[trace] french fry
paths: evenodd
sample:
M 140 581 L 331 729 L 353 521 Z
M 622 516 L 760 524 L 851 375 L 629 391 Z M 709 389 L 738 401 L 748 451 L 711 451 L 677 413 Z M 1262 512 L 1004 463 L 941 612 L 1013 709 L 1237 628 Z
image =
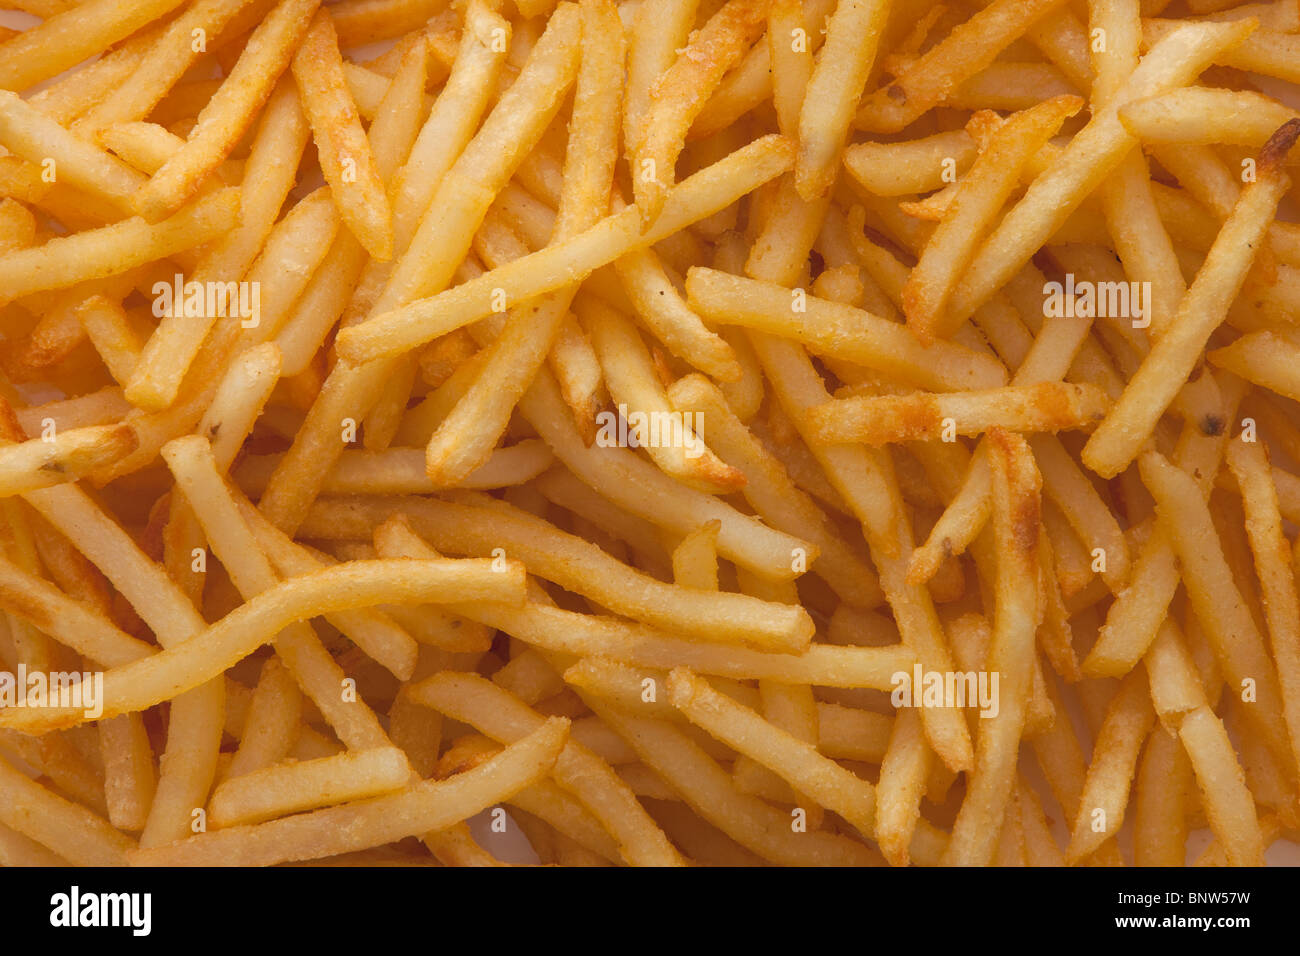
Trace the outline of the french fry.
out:
M 399 36 L 423 26 L 443 5 L 435 0 L 421 0 L 342 0 L 331 13 L 340 38 L 340 45 L 345 48 L 362 46 Z
M 1215 365 L 1278 394 L 1293 399 L 1300 394 L 1300 379 L 1297 375 L 1294 363 L 1300 352 L 1300 347 L 1293 341 L 1270 331 L 1261 331 L 1244 335 L 1229 345 L 1212 351 L 1207 356 Z
M 271 657 L 264 663 L 258 683 L 253 693 L 237 750 L 226 773 L 226 779 L 230 780 L 281 762 L 288 756 L 299 736 L 302 725 L 303 696 L 292 676 L 278 658 Z
M 568 469 L 591 487 L 601 487 L 614 503 L 643 518 L 681 535 L 713 518 L 720 520 L 719 551 L 724 557 L 737 562 L 768 578 L 787 579 L 797 576 L 801 548 L 805 565 L 818 557 L 817 545 L 798 536 L 768 527 L 707 494 L 672 481 L 627 449 L 585 445 L 564 409 L 558 390 L 548 372 L 541 372 L 520 409 Z M 673 502 L 671 512 L 654 506 L 655 499 Z
M 1155 720 L 1146 680 L 1140 672 L 1133 672 L 1125 680 L 1111 702 L 1097 738 L 1066 855 L 1068 861 L 1076 861 L 1093 852 L 1118 832 L 1123 821 L 1140 749 Z
M 696 5 L 690 0 L 653 0 L 637 9 L 630 26 L 628 40 L 627 85 L 622 121 L 624 147 L 629 161 L 641 142 L 655 84 L 672 65 L 679 49 L 684 46 L 695 21 Z
M 1246 515 L 1246 527 L 1261 587 L 1273 657 L 1278 673 L 1283 713 L 1296 765 L 1300 767 L 1300 663 L 1300 602 L 1297 597 L 1295 577 L 1289 557 L 1289 545 L 1283 533 L 1282 520 L 1264 446 L 1257 442 L 1234 441 L 1228 446 L 1227 461 L 1240 488 Z
M 1016 185 L 1026 163 L 1056 133 L 1062 123 L 1081 108 L 1083 102 L 1078 97 L 1058 97 L 1012 116 L 994 133 L 986 147 L 962 180 L 942 221 L 929 240 L 902 290 L 903 306 L 909 325 L 925 345 L 935 338 L 949 338 L 955 329 L 944 321 L 944 308 L 957 280 L 970 263 L 979 242 Z
M 769 6 L 767 29 L 768 56 L 772 69 L 773 104 L 776 110 L 780 132 L 787 137 L 797 137 L 799 118 L 806 90 L 813 68 L 812 50 L 799 50 L 792 39 L 800 35 L 797 31 L 807 32 L 802 4 L 786 0 L 776 0 Z
M 1126 128 L 1145 143 L 1198 144 L 1228 143 L 1257 148 L 1262 147 L 1278 128 L 1297 116 L 1295 112 L 1270 97 L 1254 91 L 1236 91 L 1202 87 L 1189 87 L 1130 102 L 1119 111 L 1119 118 Z M 1214 123 L 1206 123 L 1206 117 L 1214 117 Z
M 1187 824 L 1187 802 L 1191 787 L 1191 768 L 1178 736 L 1162 726 L 1155 726 L 1147 738 L 1135 783 L 1136 795 L 1134 810 L 1134 860 L 1138 866 L 1181 866 L 1185 863 Z
M 194 132 L 183 149 L 167 161 L 132 197 L 132 208 L 148 220 L 156 222 L 173 213 L 185 203 L 235 146 L 271 93 L 280 74 L 288 67 L 293 49 L 304 35 L 320 0 L 283 0 L 258 27 L 236 66 L 199 116 Z
M 966 173 L 979 154 L 978 144 L 964 129 L 934 134 L 917 140 L 894 143 L 858 143 L 844 148 L 844 163 L 849 174 L 869 192 L 878 196 L 900 196 L 934 191 L 944 186 L 946 169 L 951 167 L 951 175 Z M 951 166 L 945 167 L 945 160 L 952 160 Z
M 1187 716 L 1180 725 L 1179 734 L 1195 772 L 1204 807 L 1211 826 L 1223 847 L 1230 865 L 1262 865 L 1262 837 L 1253 801 L 1245 785 L 1244 777 L 1222 723 L 1207 706 L 1202 706 Z
M 809 201 L 826 193 L 833 183 L 846 137 L 856 108 L 873 65 L 890 5 L 879 0 L 862 1 L 838 6 L 825 25 L 826 39 L 808 80 L 799 116 L 798 135 L 800 150 L 794 172 L 796 187 L 801 197 Z
M 9 496 L 76 480 L 91 471 L 121 458 L 135 449 L 137 442 L 135 434 L 129 427 L 104 425 L 58 432 L 56 427 L 47 436 L 0 447 L 0 496 Z
M 245 597 L 250 598 L 276 585 L 277 578 L 269 560 L 258 552 L 253 533 L 240 518 L 238 505 L 221 478 L 217 460 L 211 448 L 200 436 L 189 436 L 170 443 L 163 448 L 163 457 L 177 479 L 177 485 L 193 507 L 198 502 L 195 512 L 216 555 L 221 558 L 236 586 Z M 413 674 L 417 649 L 414 640 L 395 627 L 372 627 L 367 620 L 353 617 L 334 617 L 334 622 L 371 656 L 404 681 Z M 309 643 L 315 640 L 307 625 L 295 625 L 291 639 L 299 643 Z
M 553 775 L 559 784 L 589 807 L 618 842 L 620 850 L 632 865 L 684 865 L 681 857 L 609 767 L 592 752 L 571 739 L 556 760 Z M 475 676 L 443 673 L 414 686 L 410 692 L 414 701 L 442 711 L 451 717 L 471 723 L 505 743 L 516 741 L 545 722 L 542 718 L 506 692 Z
M 94 0 L 62 10 L 51 10 L 52 15 L 38 26 L 23 32 L 0 45 L 0 88 L 20 92 L 42 81 L 55 76 L 181 6 L 180 0 L 134 0 L 122 4 L 113 0 Z
M 301 811 L 378 796 L 406 788 L 411 770 L 405 756 L 397 747 L 343 753 L 332 757 L 261 768 L 225 781 L 214 789 L 210 807 L 213 826 L 223 828 L 261 822 Z
M 487 651 L 491 635 L 430 607 L 416 608 L 385 606 L 382 613 L 396 621 L 412 636 L 422 643 L 448 651 L 469 653 Z M 282 576 L 297 576 L 311 573 L 338 563 L 327 555 L 295 542 L 269 522 L 249 502 L 237 501 L 242 516 L 248 523 L 262 548 Z M 361 611 L 360 616 L 371 619 L 371 626 L 383 626 L 384 622 L 374 617 L 375 612 Z
M 946 432 L 971 436 L 997 427 L 1024 432 L 1053 432 L 1087 427 L 1101 420 L 1111 405 L 1108 397 L 1096 386 L 1061 383 L 1042 383 L 1030 386 L 1012 386 L 980 392 L 912 393 L 906 396 L 877 396 L 836 399 L 810 412 L 810 427 L 816 440 L 830 444 L 859 441 L 874 445 L 908 441 L 941 439 Z
M 569 723 L 562 718 L 551 718 L 544 726 L 478 767 L 444 781 L 426 781 L 392 794 L 268 822 L 217 830 L 167 846 L 135 851 L 131 858 L 132 865 L 264 865 L 323 857 L 381 845 L 408 836 L 446 829 L 543 778 L 564 745 Z
M 0 558 L 0 606 L 26 620 L 46 634 L 96 661 L 110 665 L 125 663 L 147 656 L 153 652 L 153 647 L 118 629 L 111 621 L 69 597 L 45 581 L 7 560 Z
M 1172 241 L 1160 216 L 1145 158 L 1136 150 L 1126 157 L 1102 189 L 1102 204 L 1108 230 L 1131 281 L 1152 283 L 1144 321 L 1149 321 L 1152 337 L 1159 337 L 1168 327 L 1177 312 L 1178 304 L 1186 293 L 1186 286 Z
M 1028 261 L 1029 256 L 1055 232 L 1093 189 L 1104 180 L 1136 142 L 1118 120 L 1118 109 L 1131 100 L 1158 94 L 1187 84 L 1222 50 L 1240 42 L 1254 27 L 1249 21 L 1233 24 L 1182 24 L 1148 53 L 1130 76 L 1043 175 L 1037 178 L 1025 195 L 989 235 L 953 293 L 950 309 L 954 321 L 968 317 Z
M 1153 452 L 1145 454 L 1140 461 L 1144 483 L 1156 498 L 1158 513 L 1179 560 L 1188 596 L 1227 679 L 1235 688 L 1254 687 L 1258 703 L 1246 712 L 1253 726 L 1264 738 L 1277 760 L 1289 761 L 1291 757 L 1282 715 L 1282 703 L 1276 670 L 1268 655 L 1263 636 L 1259 632 L 1232 578 L 1207 506 L 1189 476 Z
M 993 61 L 999 52 L 1027 30 L 1035 21 L 1049 15 L 1060 5 L 1059 0 L 1032 0 L 1022 3 L 996 0 L 912 63 L 890 84 L 867 97 L 857 115 L 856 124 L 859 128 L 880 132 L 894 132 L 903 128 L 941 102 L 949 91 Z
M 346 451 L 321 486 L 324 494 L 378 494 L 385 495 L 427 493 L 436 490 L 425 468 L 426 457 L 418 449 L 392 448 L 382 452 Z M 554 461 L 554 455 L 544 443 L 534 438 L 494 450 L 486 462 L 452 487 L 472 489 L 487 489 L 527 483 L 545 471 Z M 281 456 L 273 455 L 259 458 L 249 457 L 242 460 L 236 478 L 246 492 L 255 496 L 263 490 Z
M 631 617 L 707 639 L 749 643 L 785 650 L 803 650 L 812 636 L 812 623 L 804 611 L 736 594 L 704 595 L 658 582 L 616 561 L 595 546 L 513 508 L 456 505 L 425 499 L 386 500 L 370 498 L 362 501 L 321 502 L 303 527 L 321 526 L 329 537 L 369 538 L 373 529 L 392 514 L 404 514 L 418 533 L 428 538 L 439 551 L 492 554 L 497 547 L 525 562 L 532 573 L 559 582 L 605 606 Z
M 743 486 L 744 476 L 720 460 L 704 442 L 703 437 L 685 421 L 682 425 L 680 438 L 652 440 L 650 421 L 670 419 L 676 415 L 660 382 L 656 379 L 650 355 L 634 325 L 627 317 L 597 301 L 588 300 L 577 309 L 594 346 L 613 399 L 627 410 L 623 415 L 640 446 L 644 447 L 662 471 L 704 491 L 722 494 Z M 646 424 L 633 427 L 631 421 L 640 418 Z
M 1027 533 L 1038 520 L 1040 480 L 1027 444 L 1001 430 L 990 431 L 989 451 L 992 480 L 994 530 L 998 548 L 994 636 L 985 667 L 1001 674 L 999 713 L 981 726 L 977 741 L 976 769 L 971 782 L 971 791 L 959 812 L 943 861 L 950 863 L 987 863 L 992 857 L 1011 782 L 1015 776 L 1015 759 L 1028 708 L 1039 603 L 1037 580 L 1037 533 Z
M 8 827 L 0 825 L 0 863 L 8 867 L 57 867 L 67 865 L 67 861 L 39 843 Z
M 1135 458 L 1152 427 L 1187 378 L 1197 357 L 1213 332 L 1223 320 L 1228 305 L 1239 290 L 1279 199 L 1290 183 L 1280 169 L 1281 157 L 1300 134 L 1300 119 L 1282 126 L 1261 153 L 1258 179 L 1243 189 L 1238 202 L 1183 300 L 1172 326 L 1153 348 L 1109 414 L 1093 434 L 1081 455 L 1086 466 L 1104 477 L 1113 477 Z
M 899 644 L 885 648 L 845 648 L 816 645 L 799 655 L 774 654 L 683 640 L 651 629 L 610 618 L 598 618 L 532 604 L 517 612 L 501 604 L 463 604 L 456 607 L 457 612 L 501 628 L 542 649 L 580 656 L 599 655 L 631 664 L 662 669 L 674 659 L 687 663 L 694 671 L 739 679 L 758 679 L 827 686 L 865 686 L 883 690 L 892 688 L 892 676 L 900 670 L 908 670 L 916 656 Z M 405 553 L 394 549 L 381 541 L 380 553 Z
M 233 188 L 220 191 L 152 225 L 137 217 L 100 228 L 52 239 L 42 245 L 8 254 L 0 265 L 1 298 L 8 301 L 34 293 L 66 288 L 86 281 L 120 274 L 149 261 L 193 248 L 219 236 L 232 228 L 239 213 L 239 191 Z
M 354 103 L 347 92 L 337 38 L 329 11 L 320 10 L 293 57 L 292 67 L 307 118 L 312 127 L 324 175 L 344 221 L 365 249 L 377 259 L 386 260 L 393 256 L 392 212 Z
M 0 823 L 47 847 L 72 864 L 91 866 L 120 866 L 125 864 L 127 850 L 134 846 L 134 841 L 111 826 L 107 821 L 81 806 L 50 792 L 0 757 L 0 790 L 4 797 L 0 811 Z
M 576 57 L 580 26 L 577 10 L 567 4 L 558 9 L 516 83 L 512 85 L 442 179 L 432 205 L 403 256 L 396 261 L 384 289 L 371 308 L 371 315 L 399 306 L 426 291 L 446 286 L 470 246 L 472 230 L 481 222 L 493 198 L 546 129 L 577 69 Z M 394 363 L 387 360 L 352 370 L 337 366 L 325 384 L 300 435 L 271 482 L 261 506 L 278 526 L 292 528 L 302 519 L 318 486 L 312 476 L 318 474 L 323 460 L 328 465 L 337 449 L 333 434 L 342 418 L 358 415 L 379 399 Z M 332 435 L 326 445 L 324 431 Z
M 1265 28 L 1256 31 L 1240 44 L 1223 50 L 1215 59 L 1215 63 L 1279 78 L 1291 82 L 1296 82 L 1297 73 L 1294 62 L 1296 50 L 1295 37 L 1278 30 Z M 1157 18 L 1150 18 L 1143 21 L 1144 42 L 1151 43 L 1168 34 L 1176 24 Z
M 853 308 L 808 296 L 772 283 L 728 275 L 717 270 L 695 267 L 686 275 L 689 301 L 704 316 L 716 322 L 734 324 L 771 335 L 797 339 L 811 349 L 893 375 L 916 386 L 948 391 L 976 387 L 995 387 L 1005 383 L 1005 370 L 993 359 L 952 343 L 937 343 L 927 348 L 897 324 Z
M 768 859 L 798 861 L 803 865 L 831 865 L 862 864 L 871 861 L 875 855 L 856 841 L 826 833 L 793 833 L 785 816 L 758 799 L 736 791 L 729 776 L 702 750 L 680 731 L 666 722 L 624 714 L 597 704 L 597 714 L 635 749 L 643 762 L 671 784 L 697 812 L 747 848 Z M 594 695 L 599 688 L 588 687 Z
M 241 213 L 239 225 L 224 236 L 204 258 L 191 281 L 207 283 L 234 273 L 243 274 L 256 258 L 273 225 L 277 208 L 282 204 L 292 184 L 294 172 L 310 134 L 294 90 L 287 84 L 282 84 L 269 99 L 244 171 L 247 184 L 241 191 Z M 147 408 L 164 408 L 176 400 L 183 378 L 213 324 L 213 315 L 189 316 L 173 309 L 171 316 L 164 316 L 148 341 L 127 388 L 134 403 Z
M 782 466 L 743 425 L 730 410 L 722 393 L 702 376 L 692 375 L 678 380 L 668 391 L 669 398 L 679 411 L 692 410 L 706 422 L 711 440 L 721 456 L 744 474 L 746 481 L 741 491 L 753 507 L 775 527 L 809 541 L 819 547 L 821 560 L 813 563 L 813 573 L 823 577 L 843 599 L 857 605 L 868 606 L 876 602 L 877 590 L 871 586 L 873 573 L 858 554 L 829 527 L 827 518 L 812 499 L 795 485 Z
M 818 801 L 839 813 L 867 837 L 875 833 L 875 792 L 873 787 L 817 753 L 814 748 L 765 721 L 758 715 L 713 690 L 706 681 L 679 667 L 669 675 L 668 687 L 671 703 L 692 721 L 780 774 L 790 783 L 807 791 Z
M 210 0 L 192 6 L 169 23 L 126 80 L 79 117 L 74 124 L 74 131 L 83 136 L 93 135 L 113 124 L 143 120 L 177 83 L 203 50 L 209 36 L 215 40 L 225 25 L 241 11 L 250 6 L 249 0 Z
M 675 182 L 675 166 L 689 127 L 728 68 L 761 33 L 765 23 L 768 3 L 763 0 L 728 0 L 702 29 L 689 38 L 685 49 L 653 85 L 640 126 L 638 139 L 631 142 L 633 173 L 632 181 L 641 227 L 647 228 L 658 219 L 664 210 L 668 192 Z
M 0 142 L 13 153 L 49 170 L 63 181 L 102 198 L 125 211 L 128 197 L 145 182 L 145 178 L 125 163 L 103 150 L 69 132 L 52 119 L 16 95 L 6 90 L 0 92 Z
M 636 207 L 627 207 L 568 240 L 547 247 L 437 295 L 372 318 L 359 327 L 344 330 L 336 341 L 340 356 L 351 362 L 364 362 L 395 354 L 491 314 L 492 290 L 499 289 L 507 301 L 525 301 L 568 284 L 627 253 L 652 244 L 686 224 L 712 214 L 788 168 L 793 158 L 790 144 L 778 137 L 762 138 L 675 186 L 666 199 L 663 212 L 649 230 L 641 234 Z
M 125 312 L 118 303 L 101 294 L 84 300 L 76 309 L 76 315 L 106 367 L 116 380 L 123 383 L 129 379 L 139 359 L 141 344 Z
M 323 570 L 307 578 L 289 580 L 267 591 L 193 639 L 137 662 L 112 669 L 104 675 L 105 716 L 137 711 L 200 684 L 261 645 L 267 636 L 298 620 L 324 613 L 383 603 L 426 602 L 436 600 L 473 600 L 474 595 L 522 599 L 522 568 L 500 572 L 491 571 L 490 561 L 450 562 L 371 561 L 355 562 Z M 71 726 L 83 718 L 76 709 L 50 708 L 42 712 L 18 711 L 0 713 L 0 726 L 21 729 Z
M 880 779 L 876 791 L 876 839 L 891 865 L 904 866 L 909 862 L 909 848 L 920 814 L 920 801 L 933 761 L 931 752 L 924 739 L 919 715 L 913 709 L 902 709 L 895 718 L 889 745 L 882 762 Z

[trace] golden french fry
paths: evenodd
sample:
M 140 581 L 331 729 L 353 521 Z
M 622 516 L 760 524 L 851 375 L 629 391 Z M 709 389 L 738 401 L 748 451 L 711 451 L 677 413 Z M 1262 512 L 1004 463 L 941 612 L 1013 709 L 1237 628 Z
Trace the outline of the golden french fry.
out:
M 279 76 L 289 64 L 294 48 L 308 28 L 320 0 L 282 0 L 258 27 L 235 67 L 200 115 L 193 134 L 184 147 L 166 162 L 132 198 L 133 209 L 151 221 L 157 221 L 172 213 L 189 199 L 205 179 L 229 154 L 270 95 Z
M 810 412 L 810 430 L 817 440 L 830 444 L 858 441 L 873 445 L 919 440 L 933 440 L 956 434 L 974 435 L 995 427 L 1024 432 L 1051 432 L 1088 427 L 1100 421 L 1110 408 L 1110 398 L 1097 386 L 1062 383 L 1043 383 L 1026 386 L 1012 386 L 980 392 L 927 393 L 918 391 L 905 396 L 877 396 L 836 399 Z
M 857 115 L 858 128 L 887 132 L 900 130 L 943 100 L 948 92 L 992 62 L 999 52 L 1027 30 L 1036 20 L 1050 15 L 1060 4 L 1059 0 L 995 0 L 912 63 L 891 84 L 869 95 Z
M 767 0 L 728 0 L 702 28 L 689 38 L 686 48 L 652 86 L 644 115 L 640 118 L 638 139 L 630 143 L 633 172 L 632 180 L 641 226 L 646 228 L 656 221 L 664 210 L 668 192 L 676 181 L 675 166 L 689 127 L 728 68 L 761 33 L 766 21 Z
M 391 259 L 393 252 L 392 215 L 387 196 L 356 109 L 346 87 L 336 33 L 328 11 L 320 10 L 293 57 L 292 69 L 302 98 L 304 111 L 312 127 L 324 175 L 344 221 L 371 255 L 380 260 Z
M 501 598 L 522 600 L 523 570 L 517 563 L 501 572 L 491 570 L 492 561 L 396 561 L 352 562 L 282 583 L 267 591 L 191 640 L 139 661 L 115 668 L 104 674 L 105 716 L 141 710 L 184 690 L 198 686 L 257 648 L 278 630 L 295 621 L 324 613 L 384 603 L 417 603 L 439 601 Z M 76 708 L 48 708 L 44 711 L 8 710 L 0 711 L 0 727 L 35 729 L 74 725 L 85 718 Z

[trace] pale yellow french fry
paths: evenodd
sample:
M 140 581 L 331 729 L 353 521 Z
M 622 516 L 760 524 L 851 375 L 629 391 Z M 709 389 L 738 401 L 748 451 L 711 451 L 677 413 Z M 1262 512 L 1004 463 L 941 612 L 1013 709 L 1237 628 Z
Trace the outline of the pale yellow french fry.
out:
M 21 92 L 41 81 L 53 77 L 126 37 L 181 5 L 181 0 L 92 0 L 58 11 L 34 28 L 24 31 L 0 45 L 0 88 Z
M 880 0 L 857 0 L 838 5 L 824 27 L 826 38 L 807 83 L 799 116 L 798 135 L 800 150 L 795 169 L 795 182 L 800 195 L 807 201 L 820 197 L 831 188 L 854 113 L 873 65 L 889 11 L 889 4 Z
M 395 747 L 347 752 L 330 757 L 269 766 L 229 779 L 215 788 L 210 805 L 212 825 L 221 828 L 256 823 L 301 811 L 373 797 L 404 789 L 409 783 L 411 769 L 402 751 Z
M 1253 799 L 1245 783 L 1244 776 L 1222 723 L 1208 706 L 1203 706 L 1187 716 L 1181 724 L 1179 734 L 1195 772 L 1203 804 L 1211 826 L 1224 849 L 1229 865 L 1261 866 L 1263 858 L 1263 841 Z
M 125 851 L 134 848 L 134 841 L 111 826 L 107 821 L 81 806 L 51 792 L 0 757 L 0 823 L 47 847 L 72 864 L 86 866 L 120 866 L 126 863 Z
M 121 274 L 139 265 L 198 246 L 227 232 L 236 224 L 240 207 L 239 189 L 229 188 L 202 199 L 153 225 L 136 216 L 107 226 L 52 239 L 42 245 L 9 253 L 0 264 L 0 300 L 9 301 L 34 293 L 66 288 L 86 281 Z

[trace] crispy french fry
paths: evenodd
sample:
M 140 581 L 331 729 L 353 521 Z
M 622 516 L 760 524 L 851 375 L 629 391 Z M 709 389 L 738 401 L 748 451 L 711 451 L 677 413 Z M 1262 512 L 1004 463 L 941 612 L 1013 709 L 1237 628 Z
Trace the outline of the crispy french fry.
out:
M 1059 0 L 1029 0 L 1025 2 L 996 0 L 912 63 L 890 84 L 867 97 L 857 116 L 858 128 L 887 132 L 900 130 L 940 102 L 949 91 L 993 61 L 997 54 L 1037 21 L 1060 6 Z
M 283 0 L 257 28 L 235 67 L 200 115 L 194 131 L 184 148 L 166 162 L 132 198 L 133 209 L 151 221 L 158 221 L 173 213 L 191 197 L 205 179 L 229 154 L 270 95 L 279 76 L 288 66 L 294 48 L 308 28 L 320 0 Z
M 688 39 L 687 47 L 653 85 L 640 126 L 638 139 L 632 143 L 633 186 L 641 227 L 647 228 L 658 219 L 664 210 L 668 192 L 675 182 L 675 166 L 689 127 L 728 68 L 761 33 L 766 21 L 767 0 L 728 0 L 702 28 Z
M 912 393 L 906 396 L 877 396 L 836 399 L 810 412 L 810 427 L 815 439 L 830 444 L 858 441 L 873 445 L 919 440 L 936 440 L 947 434 L 974 435 L 995 427 L 1025 432 L 1049 432 L 1087 427 L 1101 420 L 1110 407 L 1110 399 L 1096 386 L 1061 383 L 1042 383 L 1029 386 L 1011 386 L 982 392 Z
M 386 193 L 353 101 L 347 91 L 333 20 L 327 10 L 320 10 L 293 57 L 292 67 L 307 118 L 311 124 L 323 171 L 343 220 L 370 254 L 381 261 L 393 256 L 392 214 Z

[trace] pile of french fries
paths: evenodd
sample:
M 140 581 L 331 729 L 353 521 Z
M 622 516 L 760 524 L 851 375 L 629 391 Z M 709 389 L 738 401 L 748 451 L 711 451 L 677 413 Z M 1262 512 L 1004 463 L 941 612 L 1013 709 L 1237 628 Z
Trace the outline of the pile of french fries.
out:
M 1300 1 L 1271 0 L 1 0 L 0 58 L 0 693 L 6 674 L 99 674 L 97 709 L 19 695 L 0 708 L 0 865 L 502 864 L 510 830 L 546 865 L 1260 865 L 1269 846 L 1300 837 L 1300 330 L 1300 226 L 1293 222 L 1300 132 Z M 993 688 L 955 702 L 944 688 Z

